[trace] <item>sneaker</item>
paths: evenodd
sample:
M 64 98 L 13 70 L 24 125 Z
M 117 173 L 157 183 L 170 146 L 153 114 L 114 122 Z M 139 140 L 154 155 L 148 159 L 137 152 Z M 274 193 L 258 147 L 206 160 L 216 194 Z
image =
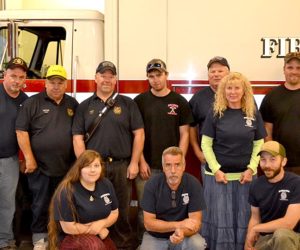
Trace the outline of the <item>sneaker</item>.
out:
M 45 241 L 45 239 L 40 239 L 40 240 L 34 243 L 34 247 L 33 250 L 47 250 L 48 248 L 48 241 Z

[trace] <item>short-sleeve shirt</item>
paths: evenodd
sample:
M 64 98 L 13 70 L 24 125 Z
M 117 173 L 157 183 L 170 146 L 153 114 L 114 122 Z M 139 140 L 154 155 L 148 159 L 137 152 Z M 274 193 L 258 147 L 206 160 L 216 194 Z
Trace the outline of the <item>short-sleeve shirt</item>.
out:
M 5 90 L 3 84 L 0 84 L 0 142 L 0 158 L 7 158 L 17 154 L 18 150 L 18 146 L 15 129 L 15 124 L 19 108 L 23 102 L 27 99 L 27 95 L 22 92 L 15 98 L 8 95 Z
M 288 161 L 286 167 L 300 167 L 300 104 L 300 89 L 296 90 L 289 90 L 283 85 L 280 86 L 275 88 L 268 93 L 263 100 L 260 109 L 262 116 L 264 121 L 273 124 L 273 133 L 272 135 L 273 139 L 281 143 L 286 149 Z
M 270 183 L 264 175 L 255 180 L 251 184 L 249 194 L 249 203 L 253 206 L 259 208 L 261 220 L 262 223 L 264 223 L 284 217 L 286 213 L 287 209 L 290 204 L 300 204 L 300 176 L 286 171 L 282 180 L 278 182 L 274 183 Z M 294 230 L 300 232 L 299 223 Z
M 67 193 L 65 189 L 62 193 L 60 197 L 56 197 L 54 201 L 54 217 L 56 221 L 61 221 L 70 222 L 75 221 L 83 224 L 103 219 L 108 217 L 112 210 L 118 209 L 118 203 L 112 183 L 108 179 L 104 178 L 97 182 L 94 191 L 90 191 L 83 187 L 79 181 L 73 185 L 73 194 L 71 197 L 78 216 L 74 221 L 71 208 L 67 198 Z
M 39 168 L 46 176 L 61 176 L 65 175 L 75 159 L 71 131 L 73 119 L 78 102 L 73 98 L 65 94 L 60 103 L 58 104 L 47 96 L 46 91 L 32 96 L 25 101 L 20 109 L 16 122 L 16 129 L 29 132 L 31 147 Z
M 215 99 L 215 93 L 212 89 L 212 88 L 208 86 L 194 94 L 190 101 L 189 102 L 195 122 L 194 121 L 193 126 L 199 125 L 199 132 L 201 132 L 201 128 L 205 120 L 206 116 L 208 112 L 212 107 Z
M 256 140 L 262 139 L 267 135 L 264 126 L 263 121 L 259 112 L 256 112 L 254 118 L 247 117 L 241 109 L 233 109 L 227 108 L 224 112 L 222 117 L 214 116 L 212 108 L 209 113 L 208 113 L 202 130 L 202 134 L 207 136 L 213 138 L 213 150 L 216 156 L 217 161 L 221 166 L 221 171 L 228 173 L 235 173 L 242 172 L 247 169 L 247 166 L 250 162 L 253 146 L 253 141 Z M 207 166 L 206 170 L 211 171 Z
M 144 127 L 142 118 L 136 103 L 128 97 L 120 95 L 116 96 L 116 103 L 110 110 L 106 112 L 92 137 L 87 143 L 86 148 L 98 151 L 102 157 L 112 157 L 118 159 L 123 159 L 131 157 L 132 144 L 133 140 L 133 131 Z M 105 106 L 105 103 L 95 94 L 81 103 L 80 103 L 75 116 L 72 131 L 73 135 L 85 135 L 90 126 Z
M 144 157 L 151 168 L 156 169 L 161 169 L 161 157 L 163 150 L 171 146 L 178 146 L 180 139 L 180 126 L 187 125 L 193 122 L 193 119 L 189 105 L 185 98 L 175 92 L 171 91 L 168 95 L 161 97 L 153 95 L 152 91 L 148 91 L 139 95 L 134 99 L 139 108 L 143 118 L 145 130 Z
M 188 218 L 188 214 L 194 212 L 200 211 L 206 208 L 205 202 L 203 194 L 203 190 L 200 182 L 193 176 L 187 173 L 183 174 L 182 180 L 180 185 L 176 191 L 176 207 L 172 207 L 172 201 L 171 190 L 167 183 L 166 178 L 164 173 L 161 173 L 152 177 L 147 181 L 145 185 L 143 197 L 141 202 L 141 206 L 143 210 L 151 214 L 155 214 L 157 219 L 165 221 L 180 221 Z M 162 238 L 168 238 L 173 232 L 162 233 L 154 232 L 149 231 L 148 233 L 155 237 Z

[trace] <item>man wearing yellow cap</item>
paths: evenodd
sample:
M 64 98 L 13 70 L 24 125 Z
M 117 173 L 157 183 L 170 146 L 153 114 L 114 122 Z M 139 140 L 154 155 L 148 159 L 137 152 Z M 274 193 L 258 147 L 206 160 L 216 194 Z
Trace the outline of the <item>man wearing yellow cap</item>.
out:
M 300 227 L 299 223 L 300 217 L 300 176 L 284 170 L 287 161 L 285 148 L 279 143 L 275 141 L 269 141 L 264 143 L 260 151 L 260 167 L 265 174 L 252 182 L 249 194 L 249 202 L 251 205 L 251 216 L 248 227 L 248 231 L 245 244 L 245 250 L 272 250 L 281 250 L 285 249 L 292 250 L 300 249 Z
M 26 163 L 25 173 L 28 175 L 28 184 L 33 196 L 32 207 L 33 218 L 31 228 L 33 234 L 32 238 L 35 250 L 47 248 L 47 238 L 48 208 L 51 197 L 57 185 L 62 179 L 72 164 L 75 158 L 73 151 L 71 128 L 74 113 L 78 103 L 75 99 L 65 94 L 67 87 L 67 75 L 63 66 L 59 65 L 53 65 L 49 67 L 46 77 L 45 91 L 32 96 L 26 100 L 19 112 L 16 123 L 16 132 L 19 145 L 24 155 Z

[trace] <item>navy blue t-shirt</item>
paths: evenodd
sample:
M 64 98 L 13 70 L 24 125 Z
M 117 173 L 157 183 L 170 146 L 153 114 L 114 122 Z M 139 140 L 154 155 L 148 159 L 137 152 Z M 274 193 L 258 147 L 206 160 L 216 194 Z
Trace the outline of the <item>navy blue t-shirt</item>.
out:
M 167 183 L 166 178 L 164 173 L 160 173 L 159 175 L 154 176 L 147 181 L 145 185 L 143 199 L 142 197 L 141 206 L 143 210 L 149 213 L 155 214 L 157 219 L 165 221 L 180 221 L 188 218 L 188 213 L 200 211 L 206 208 L 206 206 L 203 194 L 203 190 L 200 182 L 193 176 L 185 172 L 180 185 L 176 191 L 176 207 L 172 207 L 172 199 L 171 190 Z M 169 238 L 169 236 L 173 234 L 173 232 L 161 233 L 148 231 L 148 233 L 155 237 L 160 238 Z
M 78 215 L 78 219 L 76 222 L 82 223 L 84 224 L 102 219 L 107 218 L 112 210 L 118 209 L 118 203 L 112 183 L 108 179 L 104 178 L 96 183 L 95 191 L 90 191 L 83 187 L 79 181 L 73 185 L 73 194 L 72 199 Z M 75 221 L 72 215 L 70 204 L 68 203 L 66 190 L 61 193 L 61 197 L 57 197 L 54 201 L 54 216 L 55 220 L 59 221 L 63 221 L 70 222 Z
M 264 124 L 259 111 L 257 111 L 254 118 L 247 117 L 241 109 L 233 109 L 227 108 L 221 118 L 218 116 L 214 116 L 212 108 L 208 113 L 202 129 L 202 134 L 207 136 L 213 138 L 213 150 L 216 156 L 217 161 L 221 166 L 221 170 L 226 173 L 242 172 L 246 170 L 251 158 L 253 147 L 253 141 L 256 140 L 263 139 L 266 135 Z M 207 166 L 206 170 L 211 171 Z

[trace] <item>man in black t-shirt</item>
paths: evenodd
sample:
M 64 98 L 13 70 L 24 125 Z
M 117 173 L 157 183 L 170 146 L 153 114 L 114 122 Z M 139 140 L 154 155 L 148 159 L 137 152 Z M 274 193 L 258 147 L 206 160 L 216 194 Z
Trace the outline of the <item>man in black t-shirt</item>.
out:
M 201 225 L 202 210 L 206 207 L 203 195 L 202 187 L 199 181 L 190 174 L 184 173 L 185 167 L 185 161 L 183 151 L 178 147 L 169 147 L 163 151 L 162 158 L 163 172 L 150 178 L 145 185 L 144 193 L 141 205 L 144 212 L 144 224 L 147 231 L 144 234 L 140 250 L 166 250 L 176 246 L 176 249 L 200 250 L 205 249 L 206 243 L 199 233 Z
M 73 148 L 71 129 L 73 118 L 78 102 L 73 98 L 65 94 L 67 87 L 67 77 L 65 69 L 60 65 L 51 65 L 47 71 L 45 87 L 45 91 L 32 96 L 26 100 L 21 108 L 16 121 L 16 132 L 19 145 L 24 155 L 26 165 L 25 169 L 28 179 L 28 185 L 33 197 L 32 206 L 32 210 L 33 218 L 31 227 L 34 249 L 42 250 L 47 248 L 47 237 L 48 209 L 51 197 L 55 189 L 69 169 L 75 159 Z
M 285 169 L 300 175 L 300 104 L 300 52 L 292 52 L 287 54 L 284 59 L 284 65 L 283 70 L 285 77 L 285 83 L 271 90 L 264 98 L 260 107 L 260 111 L 262 115 L 268 135 L 266 139 L 269 140 L 275 140 L 281 143 L 286 148 L 288 161 Z
M 26 62 L 22 59 L 17 57 L 12 59 L 7 65 L 4 74 L 3 84 L 0 84 L 0 121 L 1 119 L 0 128 L 0 249 L 4 248 L 9 249 L 15 249 L 14 238 L 12 228 L 14 212 L 15 212 L 15 197 L 19 175 L 19 170 L 18 147 L 15 131 L 15 123 L 18 111 L 22 103 L 28 96 L 20 90 L 24 87 L 26 78 L 27 66 Z
M 280 250 L 287 249 L 292 250 L 300 249 L 300 230 L 299 226 L 300 214 L 300 177 L 292 173 L 283 171 L 287 161 L 285 148 L 279 143 L 275 141 L 269 141 L 264 143 L 260 151 L 260 166 L 265 174 L 252 182 L 249 195 L 249 202 L 251 205 L 251 216 L 248 227 L 248 231 L 245 244 L 245 250 L 266 250 L 264 249 Z

